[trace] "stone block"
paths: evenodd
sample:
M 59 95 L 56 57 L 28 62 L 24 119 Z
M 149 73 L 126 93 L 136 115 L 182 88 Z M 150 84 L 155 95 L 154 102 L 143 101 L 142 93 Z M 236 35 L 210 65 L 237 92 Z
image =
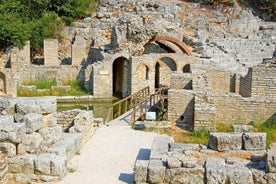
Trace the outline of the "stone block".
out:
M 246 167 L 238 167 L 235 165 L 227 165 L 226 167 L 226 171 L 229 184 L 230 183 L 234 183 L 249 184 L 254 184 L 253 179 L 252 172 Z
M 72 133 L 63 133 L 62 138 L 57 142 L 50 147 L 47 151 L 49 153 L 54 153 L 57 155 L 65 155 L 67 156 L 68 160 L 70 160 L 76 152 L 80 150 L 80 134 Z
M 182 164 L 182 167 L 187 168 L 192 168 L 196 167 L 197 163 L 197 159 L 194 157 L 189 157 L 191 156 L 187 157 L 182 157 L 180 160 Z
M 151 183 L 163 183 L 165 175 L 166 167 L 164 166 L 163 161 L 159 160 L 158 160 L 153 159 L 149 161 L 148 172 L 148 182 Z
M 167 160 L 167 164 L 170 169 L 174 168 L 178 168 L 182 166 L 182 162 L 177 158 L 173 157 L 168 157 Z
M 243 148 L 246 150 L 265 150 L 266 144 L 266 133 L 244 133 L 242 137 L 243 137 Z
M 13 114 L 15 110 L 15 102 L 16 104 L 15 100 L 2 97 L 1 99 L 0 97 L 0 110 L 1 114 L 7 114 L 5 113 Z
M 169 143 L 172 143 L 173 141 L 173 139 L 171 137 L 162 135 L 160 136 L 155 137 L 155 138 L 152 145 L 152 150 L 163 150 L 167 152 L 169 149 Z
M 35 174 L 50 175 L 63 177 L 65 175 L 67 167 L 67 160 L 65 156 L 62 156 L 51 153 L 42 153 L 44 154 L 40 154 L 35 160 Z
M 211 184 L 222 184 L 227 183 L 227 174 L 224 166 L 210 167 L 205 166 L 206 168 L 206 183 Z
M 232 125 L 232 126 L 234 130 L 234 132 L 238 133 L 249 132 L 253 132 L 253 126 L 251 125 L 243 125 L 236 124 Z
M 59 126 L 56 126 L 52 127 L 45 127 L 41 129 L 40 129 L 38 133 L 43 137 L 44 143 L 45 144 L 49 146 L 50 145 L 55 143 L 56 142 L 61 139 L 62 133 L 62 128 Z
M 182 168 L 168 169 L 166 170 L 165 179 L 165 183 L 189 183 L 204 184 L 204 168 L 202 167 L 197 167 L 193 168 Z
M 41 135 L 38 133 L 34 132 L 31 134 L 24 134 L 22 138 L 22 143 L 18 145 L 18 153 L 23 154 L 28 153 L 32 154 L 36 154 L 40 153 L 40 148 L 43 141 L 43 139 Z
M 276 173 L 276 143 L 274 143 L 270 145 L 270 147 L 267 152 L 267 160 L 266 158 L 267 166 L 267 171 L 271 173 Z
M 137 183 L 146 183 L 147 181 L 148 169 L 149 161 L 147 160 L 137 160 L 135 164 L 134 172 L 135 174 L 134 181 Z
M 264 177 L 267 182 L 267 184 L 275 184 L 276 182 L 276 173 L 266 173 Z
M 26 126 L 26 133 L 28 133 L 29 134 L 34 132 L 42 128 L 43 126 L 43 116 L 40 114 L 34 113 L 31 113 L 24 115 L 23 121 L 25 122 Z
M 13 173 L 19 173 L 30 174 L 34 174 L 34 161 L 37 156 L 35 155 L 28 155 L 30 154 L 22 156 L 17 156 L 10 159 L 9 160 L 9 171 Z
M 16 146 L 14 144 L 10 143 L 1 143 L 0 141 L 0 151 L 5 154 L 9 157 L 12 157 L 16 155 Z
M 266 181 L 265 178 L 264 178 L 266 174 L 267 173 L 263 170 L 255 169 L 251 169 L 253 180 L 254 183 L 259 184 L 263 184 L 267 183 L 267 179 Z
M 219 151 L 236 150 L 241 150 L 242 148 L 242 134 L 238 133 L 210 133 L 209 141 L 208 145 L 211 149 Z
M 20 143 L 22 141 L 22 137 L 25 133 L 26 131 L 25 124 L 23 123 L 3 123 L 1 124 L 0 125 L 0 140 L 3 141 L 8 141 L 14 143 Z
M 35 113 L 42 114 L 46 114 L 55 113 L 57 109 L 57 105 L 56 98 L 54 97 L 42 97 L 40 98 L 18 98 L 16 102 L 16 112 L 22 114 Z
M 170 151 L 178 151 L 183 152 L 192 150 L 193 151 L 199 151 L 200 149 L 199 144 L 191 144 L 175 143 L 171 143 L 170 146 Z
M 43 118 L 44 127 L 53 127 L 57 125 L 57 117 L 55 116 L 56 114 L 54 113 L 50 113 L 52 114 L 44 115 Z

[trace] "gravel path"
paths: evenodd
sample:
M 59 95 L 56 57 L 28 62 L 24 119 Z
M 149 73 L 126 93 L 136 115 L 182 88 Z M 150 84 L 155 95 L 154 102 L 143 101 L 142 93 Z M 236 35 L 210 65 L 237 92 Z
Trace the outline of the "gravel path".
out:
M 64 179 L 58 184 L 100 184 L 133 183 L 134 175 L 133 170 L 136 159 L 144 159 L 148 158 L 153 139 L 158 134 L 134 130 L 122 119 L 119 120 L 114 120 L 107 126 L 103 125 L 98 128 L 93 136 L 80 151 L 80 155 L 75 155 L 68 165 L 68 172 Z

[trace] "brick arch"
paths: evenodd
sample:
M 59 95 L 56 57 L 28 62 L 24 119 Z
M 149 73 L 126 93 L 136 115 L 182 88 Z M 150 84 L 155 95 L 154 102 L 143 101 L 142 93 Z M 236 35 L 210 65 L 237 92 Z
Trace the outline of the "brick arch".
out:
M 170 42 L 174 44 L 180 48 L 182 52 L 186 53 L 188 56 L 192 56 L 192 52 L 191 52 L 186 44 L 179 40 L 175 38 L 168 36 L 161 36 L 159 35 L 158 37 L 158 35 L 154 37 L 150 40 L 149 41 L 149 42 L 160 41 L 166 41 Z

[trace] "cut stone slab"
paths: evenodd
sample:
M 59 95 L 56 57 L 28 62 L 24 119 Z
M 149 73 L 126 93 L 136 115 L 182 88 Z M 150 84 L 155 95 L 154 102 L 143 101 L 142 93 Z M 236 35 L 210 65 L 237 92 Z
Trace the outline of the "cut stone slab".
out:
M 193 150 L 191 151 L 199 151 L 200 149 L 199 144 L 191 144 L 175 143 L 171 143 L 170 146 L 170 151 L 181 151 L 181 152 Z
M 209 148 L 213 149 L 214 150 L 220 151 L 237 150 L 241 150 L 242 148 L 242 134 L 240 133 L 210 133 L 209 142 L 208 144 Z
M 147 181 L 148 169 L 149 161 L 147 160 L 137 160 L 135 164 L 134 173 L 135 171 L 135 176 L 134 181 L 137 183 L 146 183 Z
M 163 183 L 164 180 L 166 167 L 164 165 L 162 160 L 158 160 L 152 159 L 154 160 L 150 160 L 148 170 L 148 182 L 151 183 Z
M 167 160 L 168 167 L 171 169 L 174 168 L 180 168 L 182 166 L 182 162 L 177 158 L 173 157 L 168 157 Z
M 166 172 L 165 179 L 165 183 L 189 183 L 194 184 L 192 183 L 200 184 L 204 184 L 204 168 L 202 167 L 196 167 L 194 168 L 183 168 L 167 169 Z
M 243 139 L 243 148 L 246 150 L 265 150 L 266 144 L 266 133 L 244 133 L 242 137 Z
M 54 153 L 58 155 L 66 155 L 69 161 L 73 156 L 74 156 L 76 152 L 80 150 L 80 134 L 74 133 L 64 133 L 62 136 L 62 138 L 50 147 L 47 151 L 47 153 Z
M 26 133 L 28 133 L 29 134 L 34 132 L 42 128 L 43 126 L 43 116 L 40 114 L 34 113 L 31 113 L 24 115 L 23 121 L 25 122 L 26 126 Z

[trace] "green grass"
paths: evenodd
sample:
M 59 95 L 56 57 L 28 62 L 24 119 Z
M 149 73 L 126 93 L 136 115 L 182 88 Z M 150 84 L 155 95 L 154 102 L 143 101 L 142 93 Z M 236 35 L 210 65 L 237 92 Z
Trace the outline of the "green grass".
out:
M 71 90 L 61 89 L 52 90 L 51 87 L 52 86 L 56 86 L 56 81 L 53 79 L 50 80 L 44 80 L 28 81 L 23 83 L 23 85 L 27 86 L 34 85 L 38 90 L 28 90 L 20 88 L 18 88 L 17 95 L 23 97 L 42 96 L 79 96 L 88 95 L 88 93 L 84 90 L 84 86 L 83 83 L 79 82 L 78 80 L 74 80 L 64 81 L 63 84 L 65 86 L 71 86 Z
M 55 79 L 48 79 L 46 80 L 34 80 L 23 82 L 23 85 L 27 86 L 31 86 L 32 85 L 36 86 L 37 89 L 51 89 L 51 86 L 55 86 L 56 84 L 56 83 Z
M 276 142 L 276 118 L 272 119 L 266 122 L 262 123 L 257 123 L 251 122 L 251 123 L 254 127 L 254 131 L 257 132 L 263 132 L 267 134 L 267 138 L 266 147 L 268 149 L 271 143 Z

